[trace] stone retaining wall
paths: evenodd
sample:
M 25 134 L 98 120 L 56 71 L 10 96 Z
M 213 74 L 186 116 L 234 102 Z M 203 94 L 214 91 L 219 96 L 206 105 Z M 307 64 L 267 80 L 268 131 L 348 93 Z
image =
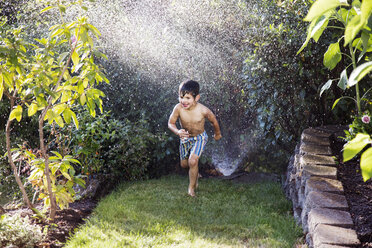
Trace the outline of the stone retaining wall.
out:
M 361 244 L 353 227 L 354 225 L 349 212 L 349 207 L 345 197 L 342 184 L 337 179 L 337 173 L 336 162 L 332 154 L 331 145 L 332 138 L 337 137 L 341 127 L 328 126 L 330 127 L 309 128 L 303 131 L 300 144 L 295 148 L 295 153 L 291 158 L 288 167 L 286 180 L 284 187 L 287 197 L 292 201 L 294 216 L 297 223 L 302 226 L 303 230 L 306 235 L 306 242 L 310 248 L 353 247 Z

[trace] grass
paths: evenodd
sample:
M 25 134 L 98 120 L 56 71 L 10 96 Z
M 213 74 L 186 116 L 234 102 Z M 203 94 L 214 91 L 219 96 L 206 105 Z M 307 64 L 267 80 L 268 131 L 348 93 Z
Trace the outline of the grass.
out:
M 278 183 L 246 184 L 240 184 L 214 179 L 200 179 L 196 198 L 188 197 L 186 193 L 188 184 L 187 178 L 178 176 L 168 176 L 160 179 L 137 182 L 130 182 L 122 184 L 112 193 L 99 202 L 91 217 L 76 232 L 66 243 L 66 248 L 81 247 L 97 248 L 128 247 L 246 247 L 293 247 L 302 234 L 301 228 L 297 227 L 290 212 L 291 206 L 284 196 Z

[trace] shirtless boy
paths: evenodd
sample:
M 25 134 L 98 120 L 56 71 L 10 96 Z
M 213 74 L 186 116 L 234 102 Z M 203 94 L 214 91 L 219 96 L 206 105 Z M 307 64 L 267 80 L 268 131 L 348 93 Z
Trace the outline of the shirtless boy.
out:
M 181 167 L 185 168 L 189 168 L 189 181 L 188 194 L 194 197 L 197 186 L 198 174 L 198 164 L 199 158 L 208 140 L 208 136 L 204 128 L 206 118 L 212 123 L 214 130 L 214 139 L 218 140 L 222 138 L 219 125 L 217 119 L 210 109 L 198 102 L 200 98 L 199 91 L 199 84 L 195 81 L 190 80 L 182 83 L 179 87 L 179 103 L 174 108 L 168 122 L 168 128 L 174 133 L 180 137 L 180 159 Z M 180 121 L 181 129 L 177 129 L 176 122 L 179 118 Z

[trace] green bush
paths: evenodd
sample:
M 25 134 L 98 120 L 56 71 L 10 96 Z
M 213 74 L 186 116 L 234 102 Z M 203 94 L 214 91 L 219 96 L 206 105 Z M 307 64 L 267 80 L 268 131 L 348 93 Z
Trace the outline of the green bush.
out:
M 244 83 L 242 92 L 244 100 L 252 110 L 254 118 L 254 128 L 251 136 L 257 144 L 253 162 L 259 166 L 265 164 L 263 169 L 280 172 L 284 170 L 288 159 L 300 137 L 302 130 L 310 126 L 317 126 L 336 123 L 337 119 L 330 107 L 334 99 L 332 94 L 327 96 L 319 97 L 320 87 L 327 81 L 331 74 L 323 65 L 321 55 L 326 49 L 326 45 L 312 47 L 299 55 L 296 54 L 305 39 L 306 27 L 302 20 L 309 7 L 309 1 L 301 1 L 296 3 L 292 1 L 282 1 L 285 6 L 279 6 L 276 1 L 267 0 L 256 4 L 263 8 L 257 8 L 257 12 L 264 12 L 263 17 L 255 27 L 259 30 L 247 34 L 247 52 L 243 70 Z M 332 40 L 332 35 L 327 31 L 321 39 Z M 336 90 L 334 95 L 340 94 Z
M 142 179 L 151 177 L 155 177 L 166 173 L 170 159 L 168 155 L 172 154 L 172 146 L 167 144 L 173 139 L 162 133 L 153 133 L 149 124 L 144 118 L 134 122 L 127 120 L 120 121 L 114 118 L 107 112 L 94 118 L 90 116 L 85 110 L 78 112 L 79 125 L 79 129 L 74 129 L 67 127 L 60 129 L 56 139 L 52 142 L 58 149 L 61 154 L 65 153 L 71 150 L 77 157 L 81 164 L 80 170 L 82 174 L 110 174 L 115 177 L 130 180 Z
M 11 245 L 22 248 L 32 248 L 34 247 L 43 240 L 45 236 L 42 231 L 40 227 L 32 224 L 31 223 L 28 217 L 20 217 L 20 215 L 16 215 L 10 216 L 5 214 L 0 217 L 0 247 L 6 247 Z

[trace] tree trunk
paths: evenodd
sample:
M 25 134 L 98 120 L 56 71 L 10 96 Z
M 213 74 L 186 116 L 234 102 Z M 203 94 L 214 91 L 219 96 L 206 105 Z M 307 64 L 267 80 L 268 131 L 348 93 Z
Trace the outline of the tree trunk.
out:
M 33 208 L 34 208 L 28 197 L 23 184 L 18 174 L 17 168 L 16 167 L 12 158 L 11 149 L 10 134 L 11 136 L 11 124 L 12 122 L 9 118 L 6 125 L 6 144 L 8 160 L 12 168 L 14 176 L 15 176 L 16 180 L 17 183 L 21 191 L 23 196 L 23 200 L 30 209 L 34 211 Z M 14 99 L 13 97 L 9 97 L 11 110 L 14 106 Z
M 57 210 L 56 199 L 52 190 L 49 165 L 49 158 L 47 150 L 47 148 L 44 143 L 44 135 L 43 131 L 44 123 L 44 118 L 48 109 L 48 108 L 49 107 L 45 108 L 40 116 L 39 121 L 39 130 L 40 148 L 42 153 L 45 160 L 45 176 L 46 176 L 48 192 L 50 200 L 50 215 L 49 217 L 51 222 L 54 222 L 56 211 Z

